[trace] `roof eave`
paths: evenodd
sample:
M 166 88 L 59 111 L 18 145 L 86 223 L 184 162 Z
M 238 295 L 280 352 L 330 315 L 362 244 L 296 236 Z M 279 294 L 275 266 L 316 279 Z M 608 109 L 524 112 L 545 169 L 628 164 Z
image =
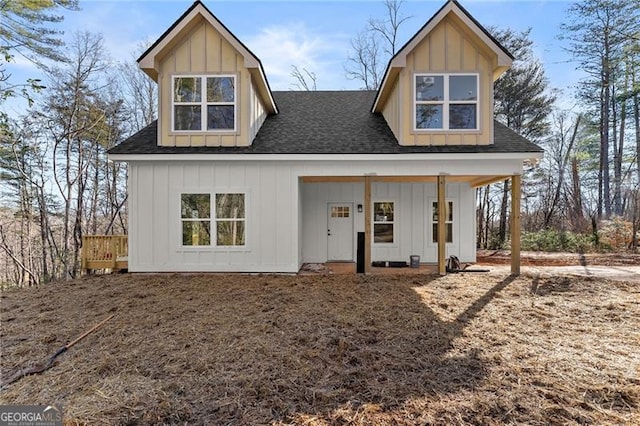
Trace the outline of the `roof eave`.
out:
M 110 161 L 120 162 L 141 161 L 210 161 L 214 160 L 223 161 L 337 161 L 341 162 L 348 161 L 360 162 L 365 161 L 433 161 L 456 160 L 470 161 L 489 160 L 516 160 L 521 161 L 543 159 L 543 152 L 537 151 L 523 151 L 521 152 L 461 152 L 457 153 L 447 152 L 423 153 L 382 153 L 368 154 L 356 153 L 352 154 L 338 153 L 284 153 L 276 154 L 254 153 L 177 153 L 167 154 L 163 153 L 145 154 L 138 153 L 134 154 L 110 153 L 108 157 Z

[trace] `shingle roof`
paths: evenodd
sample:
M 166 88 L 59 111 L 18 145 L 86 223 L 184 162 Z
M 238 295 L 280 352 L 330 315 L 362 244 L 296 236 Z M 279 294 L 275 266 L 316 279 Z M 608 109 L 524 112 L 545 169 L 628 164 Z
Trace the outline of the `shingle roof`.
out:
M 109 154 L 381 154 L 438 153 L 540 153 L 542 149 L 498 122 L 494 122 L 494 145 L 400 146 L 382 115 L 371 113 L 369 109 L 376 95 L 376 91 L 289 91 L 273 93 L 280 110 L 279 114 L 268 116 L 250 147 L 157 147 L 157 121 L 151 124 L 110 150 Z

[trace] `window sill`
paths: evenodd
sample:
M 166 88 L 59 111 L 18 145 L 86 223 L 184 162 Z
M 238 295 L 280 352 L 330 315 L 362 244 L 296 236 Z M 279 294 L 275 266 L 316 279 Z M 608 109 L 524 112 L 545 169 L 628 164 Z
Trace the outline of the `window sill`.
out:
M 377 243 L 373 242 L 372 244 L 372 248 L 397 248 L 399 244 L 395 243 Z
M 244 246 L 181 246 L 177 248 L 176 252 L 214 252 L 218 251 L 222 252 L 235 251 L 250 251 L 246 245 Z
M 452 130 L 450 129 L 412 129 L 410 134 L 418 134 L 416 135 L 425 134 L 459 134 L 463 135 L 474 134 L 480 134 L 483 132 L 479 129 L 467 129 L 469 130 L 457 129 Z
M 232 130 L 220 130 L 198 131 L 200 130 L 194 131 L 179 131 L 173 130 L 169 131 L 169 136 L 200 136 L 223 135 L 230 135 L 235 136 L 240 135 L 240 131 L 231 129 Z

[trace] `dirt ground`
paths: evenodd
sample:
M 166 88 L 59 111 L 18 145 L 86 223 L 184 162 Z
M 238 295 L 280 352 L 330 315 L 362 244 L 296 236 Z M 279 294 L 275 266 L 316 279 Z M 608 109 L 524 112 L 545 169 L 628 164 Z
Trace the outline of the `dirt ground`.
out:
M 587 254 L 565 253 L 531 252 L 522 252 L 521 258 L 522 272 L 529 275 L 536 275 L 542 277 L 550 277 L 567 276 L 597 278 L 640 283 L 640 254 L 624 253 L 591 253 Z M 479 250 L 477 257 L 477 265 L 483 268 L 489 268 L 492 273 L 510 273 L 510 251 L 499 251 Z
M 442 277 L 389 275 L 373 276 L 337 275 L 295 276 L 196 274 L 122 274 L 86 277 L 78 280 L 0 294 L 1 375 L 4 379 L 17 369 L 41 360 L 113 313 L 114 318 L 59 358 L 58 364 L 41 374 L 28 376 L 0 390 L 0 404 L 62 404 L 67 424 L 147 424 L 294 425 L 563 424 L 640 424 L 640 283 L 596 277 L 526 274 L 514 279 L 498 268 L 487 274 L 460 273 Z
M 628 253 L 574 253 L 552 252 L 539 252 L 523 251 L 521 254 L 521 264 L 524 266 L 581 266 L 585 267 L 594 266 L 636 266 L 640 265 L 640 254 Z M 502 250 L 477 250 L 477 262 L 483 264 L 506 264 L 510 263 L 510 251 Z

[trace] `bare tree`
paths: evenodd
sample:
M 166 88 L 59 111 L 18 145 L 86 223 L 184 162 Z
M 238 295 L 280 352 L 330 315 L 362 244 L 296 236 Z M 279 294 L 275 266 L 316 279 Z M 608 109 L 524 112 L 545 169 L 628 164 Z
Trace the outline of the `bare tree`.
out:
M 352 80 L 360 80 L 363 84 L 362 89 L 367 90 L 377 90 L 380 84 L 384 70 L 381 64 L 381 58 L 378 37 L 369 31 L 363 29 L 355 38 L 351 40 L 351 45 L 353 50 L 352 54 L 348 57 L 347 65 L 345 67 L 346 77 Z
M 384 0 L 384 4 L 386 9 L 386 15 L 384 19 L 378 19 L 370 18 L 368 22 L 368 29 L 380 35 L 385 41 L 383 49 L 390 59 L 395 54 L 398 46 L 397 37 L 400 26 L 413 17 L 401 15 L 400 9 L 405 0 Z
M 616 103 L 615 94 L 620 64 L 626 54 L 625 50 L 633 40 L 640 27 L 640 14 L 637 0 L 582 0 L 569 6 L 567 20 L 561 27 L 564 39 L 568 41 L 567 51 L 578 65 L 589 77 L 580 84 L 579 98 L 599 116 L 599 126 L 600 140 L 597 217 L 609 218 L 612 213 L 612 205 L 610 174 L 610 150 L 612 135 L 616 118 Z M 614 145 L 619 146 L 613 136 Z
M 83 220 L 85 213 L 85 193 L 89 185 L 89 170 L 95 159 L 94 145 L 104 130 L 106 113 L 99 100 L 99 91 L 105 87 L 104 73 L 108 65 L 101 36 L 85 32 L 76 34 L 70 46 L 70 60 L 68 66 L 57 70 L 53 74 L 47 102 L 42 117 L 47 121 L 47 128 L 53 148 L 52 156 L 53 178 L 64 206 L 62 234 L 62 244 L 58 254 L 62 260 L 64 279 L 74 277 L 78 268 L 79 250 L 82 244 Z
M 526 137 L 534 139 L 541 139 L 549 129 L 548 117 L 551 112 L 555 97 L 549 88 L 549 84 L 542 65 L 535 57 L 532 50 L 532 42 L 529 37 L 530 30 L 519 32 L 509 29 L 500 30 L 492 27 L 490 30 L 496 39 L 514 55 L 515 60 L 511 68 L 494 83 L 495 101 L 494 116 L 512 129 Z M 510 195 L 510 180 L 505 180 L 501 185 L 501 191 L 496 246 L 502 246 L 506 240 L 508 223 L 508 210 Z
M 381 83 L 384 76 L 384 68 L 397 49 L 397 38 L 400 26 L 412 17 L 404 17 L 400 12 L 401 7 L 404 2 L 400 0 L 383 0 L 387 15 L 382 19 L 370 18 L 365 27 L 351 41 L 352 51 L 348 57 L 345 66 L 346 78 L 361 81 L 365 90 L 377 90 Z
M 130 60 L 117 66 L 120 75 L 119 84 L 123 96 L 124 108 L 129 118 L 128 122 L 129 128 L 125 130 L 129 133 L 135 133 L 148 125 L 157 118 L 158 97 L 157 90 L 157 84 L 139 68 L 135 58 L 145 51 L 148 43 L 139 44 L 137 50 L 133 54 Z
M 553 176 L 553 179 L 549 179 L 549 188 L 546 192 L 547 200 L 542 204 L 543 222 L 543 227 L 548 228 L 552 225 L 552 221 L 559 208 L 562 193 L 565 192 L 565 178 L 570 160 L 575 154 L 573 149 L 578 137 L 582 118 L 579 114 L 575 117 L 575 121 L 571 122 L 567 113 L 559 112 L 555 117 L 557 131 L 550 139 L 547 149 L 551 166 L 549 176 Z M 583 212 L 579 212 L 580 218 Z
M 297 90 L 310 91 L 317 91 L 317 84 L 316 86 L 317 78 L 315 72 L 311 72 L 303 67 L 301 71 L 296 65 L 292 65 L 292 69 L 291 76 L 295 79 L 295 83 L 293 85 Z

